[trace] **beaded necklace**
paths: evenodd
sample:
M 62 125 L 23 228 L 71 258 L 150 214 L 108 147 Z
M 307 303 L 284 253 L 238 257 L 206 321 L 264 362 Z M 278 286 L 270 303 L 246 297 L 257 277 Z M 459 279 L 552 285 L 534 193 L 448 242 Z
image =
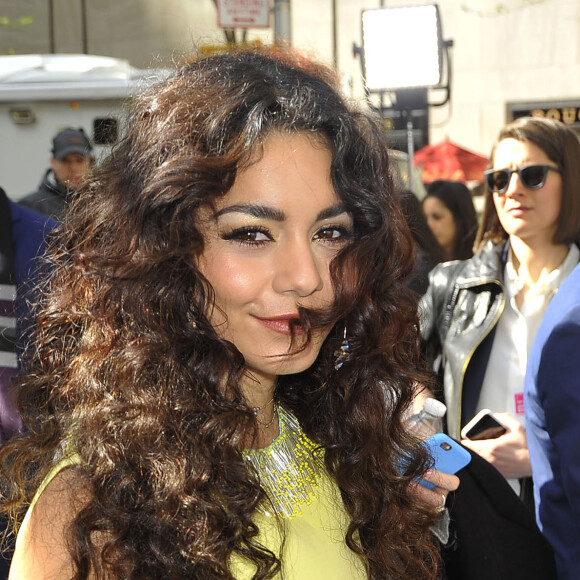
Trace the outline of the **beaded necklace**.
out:
M 296 418 L 282 407 L 277 405 L 280 434 L 268 447 L 257 449 L 246 449 L 243 453 L 245 460 L 253 467 L 259 478 L 262 488 L 266 491 L 269 501 L 259 509 L 268 517 L 275 515 L 269 511 L 270 506 L 279 515 L 290 518 L 301 514 L 301 506 L 311 503 L 317 492 L 321 476 L 324 469 L 323 450 L 304 434 Z

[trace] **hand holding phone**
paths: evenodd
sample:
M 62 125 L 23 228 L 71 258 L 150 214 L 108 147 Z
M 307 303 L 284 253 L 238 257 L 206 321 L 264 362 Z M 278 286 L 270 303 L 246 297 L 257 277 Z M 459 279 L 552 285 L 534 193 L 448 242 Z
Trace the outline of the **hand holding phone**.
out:
M 427 447 L 430 454 L 433 458 L 434 462 L 433 469 L 448 474 L 454 474 L 468 464 L 471 459 L 471 454 L 457 442 L 443 433 L 437 433 L 426 440 L 424 443 Z M 435 484 L 422 479 L 419 483 L 429 489 L 435 488 Z
M 489 409 L 483 409 L 470 420 L 461 431 L 461 438 L 466 439 L 475 440 L 494 439 L 506 433 L 508 429 L 494 415 Z

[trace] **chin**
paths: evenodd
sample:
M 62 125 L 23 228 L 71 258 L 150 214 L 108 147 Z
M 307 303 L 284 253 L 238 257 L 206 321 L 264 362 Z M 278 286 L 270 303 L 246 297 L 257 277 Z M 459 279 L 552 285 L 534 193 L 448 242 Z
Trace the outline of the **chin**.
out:
M 280 355 L 272 354 L 270 358 L 265 361 L 263 357 L 259 361 L 248 359 L 247 362 L 248 366 L 253 368 L 264 374 L 281 376 L 282 375 L 290 375 L 303 372 L 310 368 L 314 363 L 318 354 L 318 348 L 314 354 L 310 348 L 305 351 L 292 355 Z
M 314 360 L 310 360 L 307 363 L 301 364 L 290 363 L 286 365 L 281 365 L 276 374 L 281 375 L 289 375 L 301 373 L 307 370 L 314 364 Z

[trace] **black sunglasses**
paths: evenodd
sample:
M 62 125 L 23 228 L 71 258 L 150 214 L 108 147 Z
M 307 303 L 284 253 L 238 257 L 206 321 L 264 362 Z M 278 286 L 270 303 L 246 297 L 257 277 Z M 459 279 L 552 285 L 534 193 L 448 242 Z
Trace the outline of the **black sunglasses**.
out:
M 516 169 L 501 169 L 499 170 L 491 169 L 484 172 L 484 176 L 485 182 L 490 191 L 496 193 L 504 193 L 508 187 L 513 173 L 517 173 L 523 185 L 529 189 L 538 189 L 544 186 L 548 171 L 553 170 L 559 173 L 563 173 L 559 168 L 551 165 L 541 164 L 535 164 L 520 167 Z

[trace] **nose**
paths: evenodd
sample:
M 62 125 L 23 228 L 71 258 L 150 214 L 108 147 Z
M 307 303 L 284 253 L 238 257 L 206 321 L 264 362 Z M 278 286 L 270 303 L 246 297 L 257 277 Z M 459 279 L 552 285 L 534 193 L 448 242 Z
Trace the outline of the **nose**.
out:
M 273 287 L 275 291 L 281 293 L 294 292 L 302 298 L 322 289 L 324 283 L 322 274 L 324 268 L 328 268 L 327 262 L 316 256 L 314 249 L 309 242 L 303 242 L 293 241 L 283 247 L 275 260 L 275 273 L 273 281 Z
M 521 193 L 524 188 L 521 182 L 519 174 L 517 172 L 513 172 L 510 177 L 507 188 L 504 194 L 507 197 L 512 197 L 513 195 Z

